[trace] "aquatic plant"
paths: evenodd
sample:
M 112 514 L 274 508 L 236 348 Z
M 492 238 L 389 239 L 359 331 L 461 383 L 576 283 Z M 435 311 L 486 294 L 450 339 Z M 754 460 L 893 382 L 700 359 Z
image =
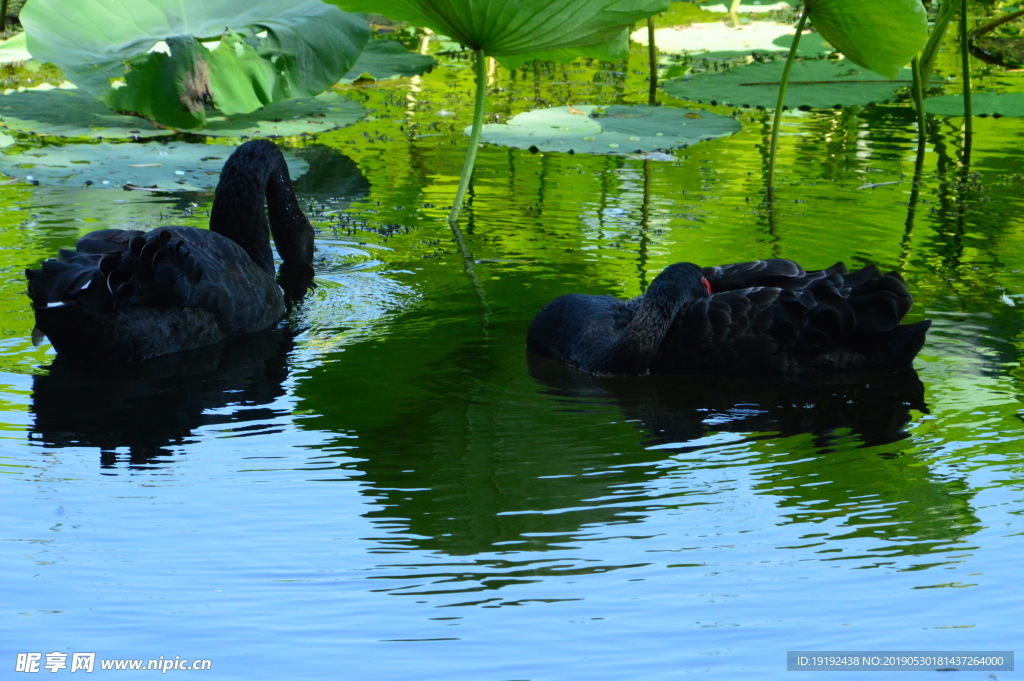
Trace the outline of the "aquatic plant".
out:
M 919 0 L 806 0 L 796 27 L 796 33 L 781 77 L 771 136 L 766 184 L 769 201 L 773 198 L 775 160 L 777 155 L 778 135 L 789 77 L 802 33 L 809 17 L 820 34 L 854 63 L 891 79 L 896 77 L 904 66 L 914 58 L 927 42 L 927 15 Z
M 369 27 L 364 16 L 350 14 L 316 0 L 32 0 L 20 14 L 28 36 L 28 48 L 34 58 L 58 65 L 70 81 L 118 112 L 135 114 L 179 130 L 196 130 L 205 126 L 208 103 L 227 115 L 248 113 L 272 103 L 317 95 L 335 83 L 354 65 L 369 36 Z
M 515 68 L 533 59 L 544 59 L 566 62 L 580 56 L 614 59 L 628 53 L 628 32 L 634 23 L 669 8 L 669 0 L 594 0 L 584 3 L 573 0 L 447 0 L 443 3 L 426 0 L 327 0 L 347 11 L 370 11 L 428 28 L 452 39 L 474 51 L 476 87 L 474 115 L 468 149 L 459 184 L 449 217 L 452 222 L 457 220 L 470 182 L 482 129 L 486 96 L 486 56 L 492 56 L 507 68 Z

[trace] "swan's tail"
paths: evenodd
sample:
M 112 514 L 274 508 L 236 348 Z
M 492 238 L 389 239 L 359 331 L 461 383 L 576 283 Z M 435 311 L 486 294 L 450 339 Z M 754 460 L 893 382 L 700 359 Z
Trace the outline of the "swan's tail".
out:
M 97 360 L 112 359 L 123 361 L 161 354 L 155 346 L 168 340 L 154 332 L 154 324 L 180 344 L 183 331 L 197 338 L 195 347 L 217 341 L 221 335 L 209 312 L 188 306 L 203 276 L 203 269 L 192 256 L 186 243 L 178 237 L 173 228 L 163 228 L 146 234 L 137 231 L 101 230 L 82 237 L 76 245 L 77 251 L 62 249 L 56 259 L 45 261 L 38 270 L 27 269 L 28 291 L 37 319 L 32 341 L 47 337 L 59 353 Z

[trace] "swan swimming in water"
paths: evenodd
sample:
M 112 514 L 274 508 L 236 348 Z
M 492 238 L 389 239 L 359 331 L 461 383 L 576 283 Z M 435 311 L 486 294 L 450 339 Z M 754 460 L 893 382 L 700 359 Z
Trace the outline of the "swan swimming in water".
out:
M 676 263 L 659 274 L 645 293 L 626 302 L 610 296 L 568 294 L 551 301 L 534 317 L 527 335 L 528 350 L 596 374 L 621 375 L 706 373 L 717 374 L 783 374 L 855 372 L 908 366 L 922 346 L 931 320 L 899 325 L 914 301 L 898 272 L 884 274 L 873 265 L 849 274 L 842 262 L 824 270 L 808 272 L 791 260 L 772 259 L 714 267 L 701 268 L 691 263 Z
M 149 231 L 106 229 L 87 234 L 78 240 L 74 250 L 61 249 L 57 258 L 43 262 L 39 270 L 25 270 L 37 327 L 32 336 L 46 335 L 59 355 L 77 360 L 131 362 L 210 345 L 229 337 L 266 329 L 281 319 L 285 312 L 285 298 L 276 280 L 270 235 L 285 265 L 311 269 L 315 232 L 297 202 L 283 155 L 272 142 L 257 139 L 239 146 L 224 164 L 215 193 L 209 230 L 172 225 Z

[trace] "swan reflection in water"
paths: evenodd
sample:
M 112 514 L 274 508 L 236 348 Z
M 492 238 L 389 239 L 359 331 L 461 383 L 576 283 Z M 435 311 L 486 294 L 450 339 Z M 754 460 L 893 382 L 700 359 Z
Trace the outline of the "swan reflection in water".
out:
M 895 442 L 909 436 L 905 429 L 913 410 L 927 414 L 923 385 L 913 368 L 849 374 L 811 374 L 798 377 L 760 376 L 686 376 L 600 377 L 577 370 L 534 353 L 528 355 L 529 374 L 548 387 L 549 394 L 572 399 L 612 399 L 627 420 L 636 420 L 649 435 L 647 446 L 679 444 L 680 448 L 713 432 L 771 433 L 774 438 L 807 433 L 814 435 L 819 446 L 826 446 L 838 436 L 838 431 L 847 429 L 867 447 Z
M 194 431 L 204 426 L 234 424 L 237 429 L 251 428 L 254 422 L 267 423 L 283 416 L 269 405 L 287 392 L 283 385 L 290 372 L 288 361 L 298 331 L 286 323 L 280 327 L 228 339 L 218 344 L 135 363 L 80 363 L 59 356 L 49 368 L 49 374 L 34 377 L 31 409 L 34 419 L 29 438 L 47 447 L 95 447 L 101 450 L 101 466 L 110 468 L 118 462 L 118 449 L 127 448 L 129 467 L 154 466 L 156 460 L 173 454 L 168 448 L 188 443 Z M 313 286 L 312 269 L 282 267 L 279 278 L 287 302 L 294 306 Z M 228 413 L 220 410 L 229 406 L 237 407 Z

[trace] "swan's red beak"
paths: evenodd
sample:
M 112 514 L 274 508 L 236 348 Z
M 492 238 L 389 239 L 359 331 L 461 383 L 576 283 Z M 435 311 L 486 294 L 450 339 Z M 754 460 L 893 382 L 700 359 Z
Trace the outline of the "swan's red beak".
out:
M 709 296 L 714 294 L 710 283 L 706 278 L 703 278 L 702 281 L 707 291 Z

